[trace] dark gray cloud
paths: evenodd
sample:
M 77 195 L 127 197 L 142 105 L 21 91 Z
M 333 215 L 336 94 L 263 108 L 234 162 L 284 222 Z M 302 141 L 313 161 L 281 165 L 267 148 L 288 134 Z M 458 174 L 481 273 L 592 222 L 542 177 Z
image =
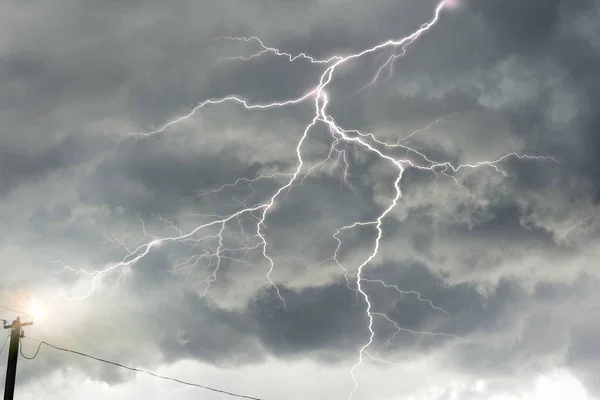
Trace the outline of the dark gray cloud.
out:
M 126 133 L 151 131 L 188 112 L 202 100 L 234 94 L 261 104 L 298 97 L 316 85 L 324 67 L 268 54 L 247 61 L 226 59 L 259 51 L 259 43 L 213 40 L 220 35 L 255 35 L 286 52 L 326 57 L 353 52 L 412 32 L 431 17 L 434 1 L 315 1 L 172 3 L 128 1 L 79 3 L 65 0 L 54 4 L 27 2 L 6 6 L 0 44 L 0 115 L 5 123 L 0 142 L 0 267 L 5 278 L 0 284 L 0 304 L 24 306 L 31 293 L 49 304 L 51 319 L 29 329 L 32 335 L 119 361 L 152 368 L 191 360 L 238 373 L 246 366 L 315 362 L 315 371 L 351 367 L 369 336 L 366 302 L 356 290 L 355 274 L 372 253 L 377 232 L 372 224 L 336 233 L 343 226 L 372 220 L 391 204 L 397 172 L 390 163 L 355 145 L 340 146 L 331 161 L 279 197 L 261 229 L 268 243 L 265 251 L 274 263 L 272 271 L 255 232 L 262 213 L 258 210 L 199 231 L 184 241 L 156 246 L 130 268 L 118 269 L 96 281 L 94 295 L 79 301 L 53 297 L 61 293 L 76 297 L 89 292 L 93 277 L 67 269 L 95 271 L 132 258 L 126 254 L 155 237 L 178 236 L 219 217 L 269 200 L 295 169 L 297 143 L 315 108 L 311 102 L 273 110 L 245 110 L 238 103 L 211 105 L 152 137 L 125 137 Z M 538 377 L 566 367 L 593 393 L 599 393 L 595 346 L 598 280 L 594 268 L 598 255 L 600 153 L 598 105 L 600 94 L 597 17 L 600 9 L 598 1 L 464 0 L 459 10 L 444 12 L 438 24 L 417 40 L 373 86 L 362 91 L 389 54 L 375 54 L 342 67 L 329 88 L 331 114 L 342 127 L 373 133 L 378 139 L 407 144 L 432 159 L 460 164 L 495 159 L 512 152 L 551 156 L 559 161 L 509 158 L 498 164 L 506 176 L 491 167 L 461 169 L 454 177 L 409 169 L 403 176 L 401 200 L 384 221 L 380 251 L 365 269 L 363 287 L 370 297 L 374 334 L 362 376 L 386 376 L 385 361 L 407 364 L 434 359 L 434 373 L 449 380 L 486 381 L 490 391 L 485 394 L 474 387 L 461 388 L 464 399 L 525 387 Z M 97 364 L 42 351 L 38 359 L 22 366 L 21 383 L 31 389 L 33 380 L 72 370 L 124 388 L 134 378 Z M 304 171 L 327 157 L 333 140 L 325 126 L 312 128 L 302 148 Z M 418 153 L 397 149 L 385 153 L 423 163 Z M 346 397 L 352 386 L 348 384 L 320 398 Z M 361 391 L 356 398 L 384 398 L 392 393 Z M 405 393 L 417 393 L 428 385 L 423 378 Z M 348 275 L 332 258 L 338 238 L 342 241 L 337 254 Z M 417 291 L 445 314 L 414 294 L 397 291 Z M 266 398 L 282 392 L 274 388 L 262 391 Z M 439 392 L 440 399 L 457 392 L 446 388 Z

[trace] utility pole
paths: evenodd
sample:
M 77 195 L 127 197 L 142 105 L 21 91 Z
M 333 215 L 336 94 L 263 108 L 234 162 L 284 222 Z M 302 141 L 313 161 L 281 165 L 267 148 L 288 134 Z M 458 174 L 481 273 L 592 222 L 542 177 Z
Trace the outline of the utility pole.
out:
M 11 329 L 11 334 L 6 376 L 6 380 L 4 396 L 4 400 L 13 400 L 16 377 L 16 373 L 20 340 L 23 336 L 21 329 L 24 326 L 32 325 L 34 322 L 29 322 L 21 323 L 20 317 L 17 317 L 10 326 L 4 323 L 4 329 Z

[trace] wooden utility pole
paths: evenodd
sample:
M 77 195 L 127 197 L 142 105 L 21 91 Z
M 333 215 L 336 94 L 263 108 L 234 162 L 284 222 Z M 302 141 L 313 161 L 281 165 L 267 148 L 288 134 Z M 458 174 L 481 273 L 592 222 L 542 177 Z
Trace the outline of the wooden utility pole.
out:
M 23 336 L 21 329 L 24 326 L 32 325 L 34 322 L 29 322 L 21 323 L 20 317 L 17 317 L 11 325 L 4 324 L 4 329 L 11 329 L 11 334 L 6 376 L 6 380 L 4 396 L 4 400 L 13 400 L 16 377 L 16 373 L 20 340 Z

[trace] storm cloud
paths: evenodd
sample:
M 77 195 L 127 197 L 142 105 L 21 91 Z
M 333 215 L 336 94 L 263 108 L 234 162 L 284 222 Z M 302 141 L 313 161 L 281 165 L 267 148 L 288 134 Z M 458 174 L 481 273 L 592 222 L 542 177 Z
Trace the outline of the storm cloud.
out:
M 398 168 L 357 143 L 338 143 L 324 122 L 316 124 L 297 147 L 315 112 L 314 95 L 292 106 L 247 110 L 238 101 L 210 104 L 177 123 L 162 128 L 208 99 L 236 96 L 256 105 L 295 99 L 314 89 L 328 66 L 264 52 L 258 40 L 229 40 L 221 37 L 259 37 L 266 46 L 319 59 L 351 54 L 412 33 L 433 17 L 436 1 L 244 1 L 194 2 L 190 1 L 13 2 L 2 7 L 0 43 L 0 245 L 0 305 L 23 310 L 31 297 L 46 306 L 45 318 L 26 329 L 26 336 L 179 378 L 267 399 L 346 399 L 355 386 L 349 369 L 363 358 L 353 374 L 358 384 L 354 399 L 441 399 L 542 398 L 551 381 L 586 400 L 600 397 L 598 338 L 600 229 L 600 27 L 600 2 L 593 0 L 461 0 L 457 9 L 443 9 L 438 20 L 368 86 L 392 52 L 381 50 L 338 67 L 328 88 L 328 112 L 342 128 L 374 136 L 361 136 L 384 154 L 425 166 L 424 158 L 459 165 L 507 157 L 497 164 L 457 170 L 407 168 L 400 183 L 402 196 L 382 222 L 377 254 L 361 269 L 372 253 L 379 233 L 373 223 L 342 229 L 357 222 L 375 221 L 393 201 Z M 148 398 L 152 395 L 198 398 L 198 390 L 155 381 L 44 347 L 33 361 L 20 360 L 17 389 L 22 396 L 46 398 Z M 292 186 L 279 193 L 261 225 L 263 207 L 216 225 L 214 221 L 269 201 L 297 169 L 299 148 L 305 166 Z M 96 278 L 93 274 L 121 262 L 126 264 Z M 35 352 L 35 342 L 23 339 L 23 352 Z M 387 148 L 370 139 L 411 146 Z M 10 320 L 17 315 L 2 309 L 0 317 Z M 259 226 L 267 246 L 256 233 Z

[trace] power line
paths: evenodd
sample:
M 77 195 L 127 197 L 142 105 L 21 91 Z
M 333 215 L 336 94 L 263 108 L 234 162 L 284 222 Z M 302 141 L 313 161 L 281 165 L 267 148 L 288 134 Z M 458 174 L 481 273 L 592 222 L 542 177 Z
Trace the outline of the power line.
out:
M 19 348 L 20 353 L 22 357 L 28 360 L 33 360 L 38 354 L 41 348 L 42 344 L 42 342 L 41 341 L 36 351 L 33 356 L 29 357 L 24 355 L 22 349 L 22 344 Z M 34 340 L 36 339 L 31 339 Z
M 115 362 L 92 356 L 88 354 L 73 350 L 53 345 L 45 341 L 41 341 L 27 336 L 28 339 L 38 342 L 39 346 L 34 355 L 30 357 L 24 356 L 21 349 L 21 354 L 25 358 L 30 360 L 35 358 L 38 354 L 42 345 L 45 345 L 56 350 L 70 353 L 78 355 L 115 366 L 132 371 L 147 374 L 161 379 L 175 382 L 186 385 L 200 388 L 214 392 L 224 394 L 233 397 L 251 400 L 264 400 L 259 398 L 250 396 L 243 395 L 195 383 L 189 382 L 174 378 L 161 375 L 148 371 L 136 368 L 126 366 L 122 364 Z
M 0 354 L 2 353 L 8 341 L 9 336 L 10 338 L 11 332 L 9 332 L 6 337 L 4 342 L 1 348 L 0 349 Z
M 21 311 L 8 307 L 1 305 L 0 304 L 0 308 L 19 314 L 21 314 L 25 315 L 30 316 L 30 314 L 23 311 Z

